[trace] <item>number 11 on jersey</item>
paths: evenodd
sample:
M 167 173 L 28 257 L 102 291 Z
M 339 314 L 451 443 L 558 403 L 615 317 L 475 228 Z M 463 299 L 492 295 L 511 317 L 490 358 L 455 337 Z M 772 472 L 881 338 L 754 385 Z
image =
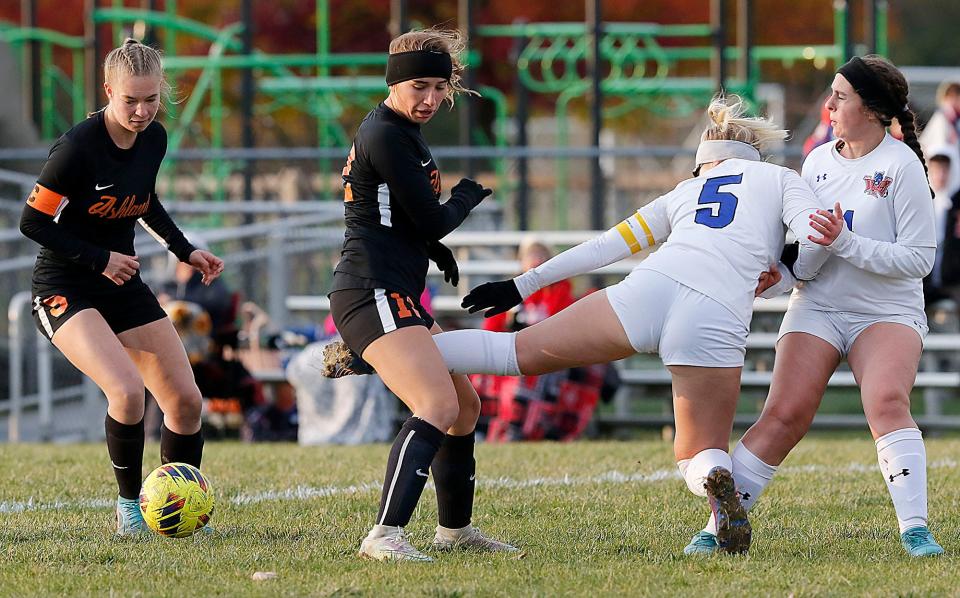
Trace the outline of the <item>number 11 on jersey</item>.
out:
M 743 174 L 729 175 L 706 179 L 697 202 L 702 205 L 719 204 L 715 206 L 705 207 L 696 210 L 695 222 L 711 228 L 723 228 L 727 226 L 733 221 L 738 203 L 738 199 L 733 193 L 719 190 L 722 186 L 742 183 Z

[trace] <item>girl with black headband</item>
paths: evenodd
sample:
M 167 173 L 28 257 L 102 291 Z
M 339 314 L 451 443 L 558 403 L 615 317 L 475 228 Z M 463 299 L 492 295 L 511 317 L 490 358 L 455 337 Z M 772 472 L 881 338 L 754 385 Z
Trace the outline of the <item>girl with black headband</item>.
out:
M 517 549 L 487 537 L 471 524 L 475 480 L 474 431 L 480 408 L 479 397 L 465 376 L 450 376 L 430 335 L 442 331 L 418 300 L 423 292 L 429 259 L 434 261 L 453 285 L 458 283 L 458 269 L 451 251 L 440 243 L 492 191 L 467 178 L 452 187 L 450 200 L 440 204 L 442 186 L 440 172 L 419 129 L 430 121 L 443 102 L 453 104 L 455 93 L 474 93 L 459 84 L 463 68 L 456 56 L 465 48 L 458 31 L 433 29 L 402 34 L 390 43 L 386 77 L 390 95 L 362 120 L 344 169 L 346 237 L 329 296 L 334 323 L 346 344 L 376 368 L 384 382 L 414 413 L 403 425 L 390 451 L 376 524 L 361 543 L 360 556 L 381 560 L 432 560 L 411 545 L 404 533 L 431 470 L 437 490 L 439 521 L 433 547 L 440 549 L 465 547 L 497 551 Z
M 746 433 L 733 453 L 734 475 L 745 506 L 751 508 L 785 457 L 807 432 L 832 374 L 845 356 L 859 386 L 865 415 L 876 445 L 881 473 L 893 500 L 904 549 L 912 556 L 938 555 L 944 552 L 927 527 L 926 457 L 922 436 L 910 413 L 910 396 L 927 329 L 921 283 L 934 264 L 936 245 L 934 210 L 912 112 L 907 105 L 908 87 L 902 73 L 887 60 L 873 55 L 850 59 L 836 74 L 826 104 L 838 142 L 816 147 L 804 161 L 802 175 L 825 204 L 834 204 L 834 211 L 822 211 L 813 221 L 814 228 L 838 237 L 828 249 L 832 254 L 816 279 L 795 290 L 781 327 L 771 387 L 761 417 Z M 714 521 L 690 543 L 699 553 L 716 550 Z M 895 117 L 901 124 L 904 142 L 897 141 L 885 130 Z M 784 273 L 784 284 L 794 284 L 789 272 Z M 824 487 L 825 496 L 836 495 Z

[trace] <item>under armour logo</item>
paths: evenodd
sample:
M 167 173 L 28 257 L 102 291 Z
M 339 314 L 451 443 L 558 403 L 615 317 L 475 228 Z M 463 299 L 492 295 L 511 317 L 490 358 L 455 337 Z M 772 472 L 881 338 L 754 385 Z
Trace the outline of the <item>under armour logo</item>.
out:
M 826 181 L 827 179 L 827 174 L 825 173 L 821 175 L 817 175 L 816 180 L 817 182 Z
M 906 476 L 910 475 L 909 470 L 910 469 L 905 468 L 900 471 L 902 472 L 896 474 L 892 474 L 888 476 L 890 482 L 892 483 L 896 477 L 902 476 Z

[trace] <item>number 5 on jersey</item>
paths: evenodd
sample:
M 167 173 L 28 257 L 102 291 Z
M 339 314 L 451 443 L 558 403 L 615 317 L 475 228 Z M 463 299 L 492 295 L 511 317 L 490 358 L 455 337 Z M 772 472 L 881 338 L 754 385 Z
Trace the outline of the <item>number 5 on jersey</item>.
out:
M 726 191 L 720 191 L 720 187 L 727 185 L 741 184 L 743 173 L 735 175 L 729 175 L 711 178 L 705 181 L 698 199 L 698 204 L 710 206 L 696 210 L 695 222 L 708 227 L 717 229 L 726 227 L 733 221 L 738 203 L 738 199 L 733 193 Z

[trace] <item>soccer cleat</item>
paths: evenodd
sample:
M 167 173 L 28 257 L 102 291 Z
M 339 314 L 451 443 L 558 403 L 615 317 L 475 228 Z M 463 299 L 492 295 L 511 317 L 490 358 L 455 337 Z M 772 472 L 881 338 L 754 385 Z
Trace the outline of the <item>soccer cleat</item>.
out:
M 719 549 L 717 538 L 714 534 L 706 531 L 700 531 L 692 538 L 689 544 L 685 547 L 683 551 L 685 555 L 704 555 L 716 553 Z
M 491 552 L 516 552 L 520 549 L 506 543 L 487 537 L 477 528 L 469 524 L 465 527 L 455 530 L 448 530 L 438 526 L 436 534 L 432 544 L 432 549 L 439 550 L 472 549 Z
M 342 341 L 335 341 L 323 347 L 323 357 L 321 369 L 322 375 L 329 378 L 338 378 L 350 375 L 360 375 L 375 374 L 375 369 L 354 352 Z
M 128 499 L 118 496 L 116 510 L 117 530 L 116 535 L 123 537 L 132 537 L 147 533 L 149 529 L 146 524 L 141 513 L 138 499 Z
M 432 562 L 432 558 L 424 554 L 411 545 L 402 528 L 394 527 L 384 535 L 375 537 L 368 536 L 362 541 L 359 553 L 359 557 L 380 561 L 399 561 Z
M 929 529 L 926 526 L 912 527 L 901 534 L 901 542 L 904 548 L 910 556 L 915 557 L 936 556 L 944 553 L 944 549 L 937 543 Z
M 746 512 L 740 501 L 731 472 L 722 467 L 714 467 L 707 475 L 705 485 L 709 502 L 715 518 L 718 532 L 716 537 L 719 551 L 734 554 L 743 554 L 748 551 L 751 540 L 751 528 Z

